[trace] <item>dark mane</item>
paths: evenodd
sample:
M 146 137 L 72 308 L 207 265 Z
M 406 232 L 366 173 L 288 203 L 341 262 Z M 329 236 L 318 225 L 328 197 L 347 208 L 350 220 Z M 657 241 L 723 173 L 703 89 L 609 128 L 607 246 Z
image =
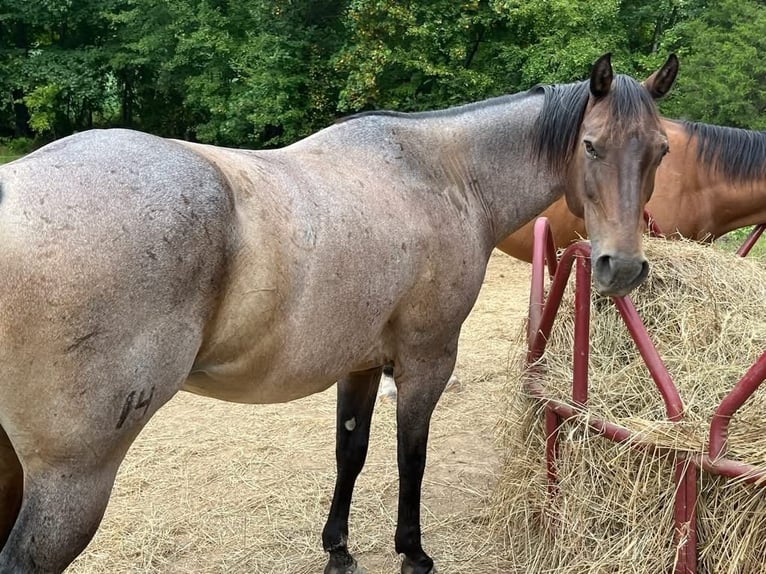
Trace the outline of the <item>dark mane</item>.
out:
M 766 132 L 699 123 L 681 120 L 677 122 L 682 125 L 689 136 L 697 138 L 697 160 L 720 173 L 730 181 L 745 181 L 758 179 L 766 176 Z
M 578 135 L 590 94 L 588 80 L 579 83 L 569 84 L 543 85 L 532 88 L 529 93 L 544 93 L 543 109 L 538 118 L 533 143 L 538 159 L 545 161 L 556 169 L 563 169 L 571 158 L 578 144 Z M 619 129 L 626 130 L 649 114 L 658 117 L 658 113 L 651 95 L 642 85 L 629 76 L 616 75 L 609 93 L 610 103 L 610 114 L 619 120 Z

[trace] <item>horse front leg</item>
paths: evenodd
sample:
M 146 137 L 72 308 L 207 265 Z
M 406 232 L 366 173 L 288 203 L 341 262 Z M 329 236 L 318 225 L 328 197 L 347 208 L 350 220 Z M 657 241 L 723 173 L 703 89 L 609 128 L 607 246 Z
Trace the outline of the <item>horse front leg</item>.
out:
M 337 476 L 331 508 L 322 535 L 324 550 L 329 553 L 329 560 L 324 572 L 328 574 L 351 574 L 362 572 L 348 550 L 348 521 L 353 490 L 355 482 L 365 463 L 368 448 L 371 422 L 377 394 L 377 389 L 382 369 L 377 368 L 371 370 L 352 374 L 338 382 L 337 416 L 336 425 L 336 452 Z
M 455 364 L 456 344 L 453 352 L 444 357 L 431 361 L 420 359 L 404 366 L 402 375 L 397 380 L 398 395 L 397 402 L 397 427 L 399 482 L 398 520 L 395 536 L 395 547 L 398 554 L 405 554 L 401 569 L 402 574 L 432 574 L 436 572 L 433 560 L 423 551 L 420 518 L 421 489 L 426 462 L 427 444 L 432 413 L 447 384 Z

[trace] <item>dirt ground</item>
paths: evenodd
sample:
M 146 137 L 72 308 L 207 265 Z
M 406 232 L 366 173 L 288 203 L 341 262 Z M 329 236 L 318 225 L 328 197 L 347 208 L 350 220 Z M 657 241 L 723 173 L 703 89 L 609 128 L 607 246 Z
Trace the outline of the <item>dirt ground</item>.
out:
M 326 562 L 320 538 L 334 483 L 334 387 L 327 392 L 285 405 L 235 405 L 182 393 L 159 411 L 132 448 L 122 466 L 104 521 L 89 547 L 67 573 L 321 573 Z M 445 393 L 434 415 L 423 492 L 424 547 L 435 558 L 440 574 L 508 572 L 501 540 L 492 537 L 487 520 L 487 504 L 500 462 L 494 442 L 494 427 L 504 408 L 503 385 L 507 378 L 509 356 L 518 351 L 515 340 L 528 305 L 529 266 L 495 251 L 492 256 L 480 298 L 463 328 L 456 372 L 462 384 Z M 351 517 L 350 548 L 369 574 L 399 573 L 399 559 L 392 546 L 396 519 L 397 483 L 394 404 L 382 400 L 376 409 L 368 460 L 356 488 Z

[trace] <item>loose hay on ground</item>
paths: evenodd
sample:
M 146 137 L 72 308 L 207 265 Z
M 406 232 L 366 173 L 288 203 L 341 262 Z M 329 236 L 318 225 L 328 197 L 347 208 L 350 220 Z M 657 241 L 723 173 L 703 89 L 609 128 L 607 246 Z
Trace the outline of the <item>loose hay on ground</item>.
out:
M 661 398 L 613 304 L 595 295 L 592 304 L 589 416 L 612 421 L 642 434 L 644 440 L 694 453 L 706 450 L 708 425 L 715 407 L 766 348 L 766 269 L 764 265 L 696 244 L 648 240 L 646 250 L 653 267 L 648 281 L 632 297 L 685 403 L 685 421 L 679 425 L 668 422 Z M 520 393 L 523 355 L 519 354 L 518 365 L 511 368 L 507 394 L 512 403 L 502 423 L 501 442 L 506 455 L 494 502 L 495 524 L 505 532 L 511 562 L 528 573 L 635 572 L 653 574 L 672 571 L 675 556 L 673 513 L 673 458 L 634 450 L 589 432 L 583 416 L 564 423 L 559 463 L 560 489 L 553 501 L 546 492 L 544 453 L 545 434 L 540 404 Z M 700 573 L 761 573 L 766 563 L 766 491 L 704 473 L 699 483 L 698 528 L 700 543 Z M 545 395 L 565 401 L 571 394 L 573 292 L 568 290 L 542 362 Z M 761 388 L 732 421 L 728 456 L 766 468 L 766 389 Z

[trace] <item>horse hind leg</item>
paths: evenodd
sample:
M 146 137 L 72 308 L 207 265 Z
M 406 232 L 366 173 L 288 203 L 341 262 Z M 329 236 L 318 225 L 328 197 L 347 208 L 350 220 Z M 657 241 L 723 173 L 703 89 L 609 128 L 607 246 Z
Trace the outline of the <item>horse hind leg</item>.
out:
M 324 574 L 362 574 L 361 570 L 348 550 L 348 521 L 353 490 L 357 478 L 363 467 L 367 454 L 372 416 L 375 404 L 378 384 L 381 374 L 381 368 L 355 373 L 338 382 L 337 416 L 336 425 L 336 451 L 337 477 L 330 512 L 322 534 L 323 547 L 330 555 Z
M 0 573 L 48 574 L 62 572 L 73 559 L 87 546 L 97 529 L 107 505 L 117 469 L 117 463 L 103 467 L 82 466 L 73 461 L 52 465 L 35 465 L 26 470 L 24 490 L 20 510 L 0 556 Z
M 7 435 L 16 447 L 16 454 L 23 470 L 23 489 L 20 508 L 0 555 L 0 574 L 53 574 L 62 572 L 86 547 L 96 532 L 104 515 L 119 466 L 133 441 L 148 420 L 164 400 L 157 400 L 145 415 L 128 417 L 123 427 L 115 428 L 112 409 L 83 408 L 77 418 L 70 412 L 64 412 L 54 421 L 48 420 L 45 427 L 28 412 L 16 418 L 16 426 L 6 426 Z M 106 418 L 98 415 L 104 411 L 111 411 Z
M 0 549 L 1 551 L 16 521 L 22 501 L 23 485 L 23 471 L 17 455 L 4 429 L 0 426 Z
M 3 409 L 4 429 L 14 447 L 24 473 L 23 491 L 20 510 L 0 555 L 0 574 L 45 574 L 62 572 L 85 548 L 97 530 L 106 509 L 119 466 L 137 435 L 159 408 L 173 396 L 188 374 L 196 347 L 182 337 L 159 336 L 150 331 L 130 338 L 125 347 L 101 353 L 90 363 L 82 362 L 82 367 L 61 361 L 38 376 L 29 378 L 22 390 L 0 387 L 0 404 Z M 63 392 L 76 387 L 81 393 Z M 31 400 L 32 395 L 40 398 L 35 402 Z
M 396 394 L 397 393 L 395 383 L 393 376 L 394 372 L 394 368 L 393 364 L 386 364 L 383 368 L 378 391 L 378 398 L 384 399 L 395 400 Z
M 393 364 L 387 364 L 383 369 L 383 371 L 378 392 L 378 398 L 384 400 L 396 400 L 397 392 L 396 384 L 394 380 L 394 368 Z M 445 391 L 458 390 L 461 388 L 461 380 L 453 373 L 448 380 Z

